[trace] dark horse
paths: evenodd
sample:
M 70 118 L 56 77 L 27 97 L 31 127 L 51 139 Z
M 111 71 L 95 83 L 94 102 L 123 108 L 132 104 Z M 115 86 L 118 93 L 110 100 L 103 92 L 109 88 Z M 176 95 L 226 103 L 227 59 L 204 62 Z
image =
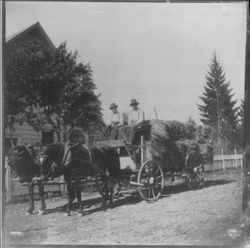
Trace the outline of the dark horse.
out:
M 41 201 L 41 209 L 39 213 L 43 214 L 46 207 L 44 197 L 44 181 L 63 175 L 67 186 L 67 195 L 68 199 L 67 210 L 69 216 L 71 208 L 75 189 L 80 210 L 82 212 L 80 180 L 89 176 L 93 176 L 98 177 L 103 184 L 101 195 L 103 196 L 102 208 L 106 208 L 108 199 L 111 206 L 113 202 L 113 187 L 119 176 L 120 170 L 120 163 L 119 156 L 115 150 L 107 146 L 98 146 L 88 149 L 86 146 L 78 145 L 70 147 L 72 154 L 72 160 L 70 164 L 64 167 L 64 155 L 65 143 L 54 143 L 46 146 L 37 153 L 35 149 L 31 147 L 19 146 L 15 146 L 10 150 L 8 158 L 8 163 L 15 171 L 19 177 L 21 183 L 27 182 L 30 200 L 30 206 L 27 213 L 33 213 L 34 209 L 34 181 L 33 179 L 37 177 L 37 182 L 39 190 L 39 194 Z
M 39 165 L 38 161 L 36 159 L 36 151 L 33 147 L 19 146 L 15 146 L 9 151 L 8 156 L 8 164 L 14 171 L 19 177 L 19 181 L 22 183 L 28 183 L 28 191 L 29 195 L 30 203 L 29 209 L 27 210 L 27 214 L 32 214 L 34 210 L 34 181 L 33 179 L 37 177 L 38 178 L 37 183 L 39 191 L 39 195 L 41 200 L 41 207 L 39 213 L 39 214 L 43 214 L 44 211 L 46 207 L 44 197 L 44 184 L 43 186 L 44 181 L 41 177 L 41 168 Z
M 120 162 L 118 153 L 113 148 L 106 146 L 96 146 L 89 149 L 86 146 L 77 144 L 72 146 L 69 148 L 72 154 L 72 158 L 69 164 L 65 165 L 65 150 L 66 148 L 64 143 L 54 143 L 46 146 L 44 152 L 40 154 L 40 161 L 42 170 L 42 174 L 47 174 L 58 175 L 63 174 L 67 187 L 67 199 L 68 197 L 67 212 L 69 216 L 72 204 L 72 200 L 74 197 L 74 192 L 75 190 L 80 210 L 82 213 L 81 194 L 81 180 L 90 176 L 99 178 L 103 185 L 101 194 L 103 198 L 102 208 L 106 208 L 108 199 L 111 206 L 113 202 L 113 187 L 119 177 L 120 169 Z

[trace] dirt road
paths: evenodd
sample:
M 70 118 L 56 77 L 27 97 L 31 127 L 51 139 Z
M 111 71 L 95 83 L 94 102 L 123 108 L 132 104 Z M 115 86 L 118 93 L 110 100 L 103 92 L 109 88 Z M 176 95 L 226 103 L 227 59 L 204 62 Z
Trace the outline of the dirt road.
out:
M 224 173 L 207 174 L 205 178 L 206 182 L 204 188 L 192 191 L 188 191 L 178 182 L 173 186 L 167 187 L 161 199 L 153 203 L 149 203 L 140 200 L 137 194 L 128 195 L 116 201 L 114 209 L 105 211 L 99 211 L 100 199 L 88 196 L 88 200 L 84 201 L 85 209 L 85 216 L 79 216 L 77 211 L 73 211 L 72 216 L 66 216 L 61 212 L 62 206 L 66 203 L 66 199 L 56 198 L 47 200 L 47 213 L 43 216 L 34 215 L 26 217 L 24 213 L 27 208 L 27 203 L 10 204 L 6 206 L 5 225 L 5 242 L 11 244 L 127 244 L 147 244 L 182 245 L 230 245 L 234 243 L 233 239 L 229 237 L 228 233 L 231 229 L 239 227 L 241 214 L 242 181 L 241 171 L 228 171 Z M 36 206 L 39 207 L 39 202 L 36 202 Z

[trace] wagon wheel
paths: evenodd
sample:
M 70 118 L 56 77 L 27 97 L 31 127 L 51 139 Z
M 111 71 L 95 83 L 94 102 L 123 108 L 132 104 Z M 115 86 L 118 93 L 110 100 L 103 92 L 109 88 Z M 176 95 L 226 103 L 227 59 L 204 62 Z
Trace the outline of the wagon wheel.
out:
M 193 189 L 198 188 L 203 186 L 203 181 L 204 183 L 203 176 L 202 172 L 199 171 L 195 172 L 193 170 L 189 172 L 188 171 L 186 178 L 186 182 L 189 189 Z
M 144 200 L 150 201 L 154 201 L 158 199 L 161 196 L 164 185 L 164 174 L 162 168 L 156 163 L 150 160 L 146 162 L 145 162 L 140 169 L 138 175 L 138 183 L 142 186 L 139 186 L 139 192 L 141 196 Z

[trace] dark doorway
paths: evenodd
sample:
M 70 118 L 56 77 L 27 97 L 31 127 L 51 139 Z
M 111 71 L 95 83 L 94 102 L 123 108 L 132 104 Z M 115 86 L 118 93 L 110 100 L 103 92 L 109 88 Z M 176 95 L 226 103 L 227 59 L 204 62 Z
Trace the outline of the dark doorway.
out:
M 53 130 L 49 131 L 43 131 L 42 134 L 42 139 L 41 141 L 43 145 L 49 144 L 54 142 L 54 134 Z

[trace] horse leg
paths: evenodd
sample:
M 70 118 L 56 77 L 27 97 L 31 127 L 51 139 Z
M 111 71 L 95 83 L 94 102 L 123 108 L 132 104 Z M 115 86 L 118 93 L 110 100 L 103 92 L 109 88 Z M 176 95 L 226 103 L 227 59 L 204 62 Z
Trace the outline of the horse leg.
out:
M 30 182 L 28 185 L 28 190 L 29 198 L 30 206 L 26 213 L 27 215 L 32 214 L 33 214 L 34 208 L 34 187 L 33 182 Z
M 67 208 L 67 214 L 69 217 L 71 213 L 70 213 L 72 205 L 72 193 L 73 189 L 72 184 L 71 177 L 68 177 L 66 183 L 67 181 L 67 197 L 68 201 Z
M 105 182 L 102 195 L 102 204 L 100 208 L 103 210 L 106 210 L 107 208 L 108 194 L 108 192 L 107 183 Z
M 79 208 L 79 213 L 82 214 L 83 210 L 83 209 L 81 201 L 81 184 L 80 186 L 78 181 L 76 188 L 77 186 L 76 192 L 77 196 L 77 200 Z
M 43 181 L 39 180 L 38 181 L 38 185 L 39 195 L 41 203 L 41 205 L 40 210 L 38 214 L 41 215 L 43 215 L 46 208 L 46 206 L 44 196 L 44 185 Z
M 109 207 L 112 209 L 114 205 L 113 199 L 114 189 L 113 185 L 111 185 L 109 191 Z

